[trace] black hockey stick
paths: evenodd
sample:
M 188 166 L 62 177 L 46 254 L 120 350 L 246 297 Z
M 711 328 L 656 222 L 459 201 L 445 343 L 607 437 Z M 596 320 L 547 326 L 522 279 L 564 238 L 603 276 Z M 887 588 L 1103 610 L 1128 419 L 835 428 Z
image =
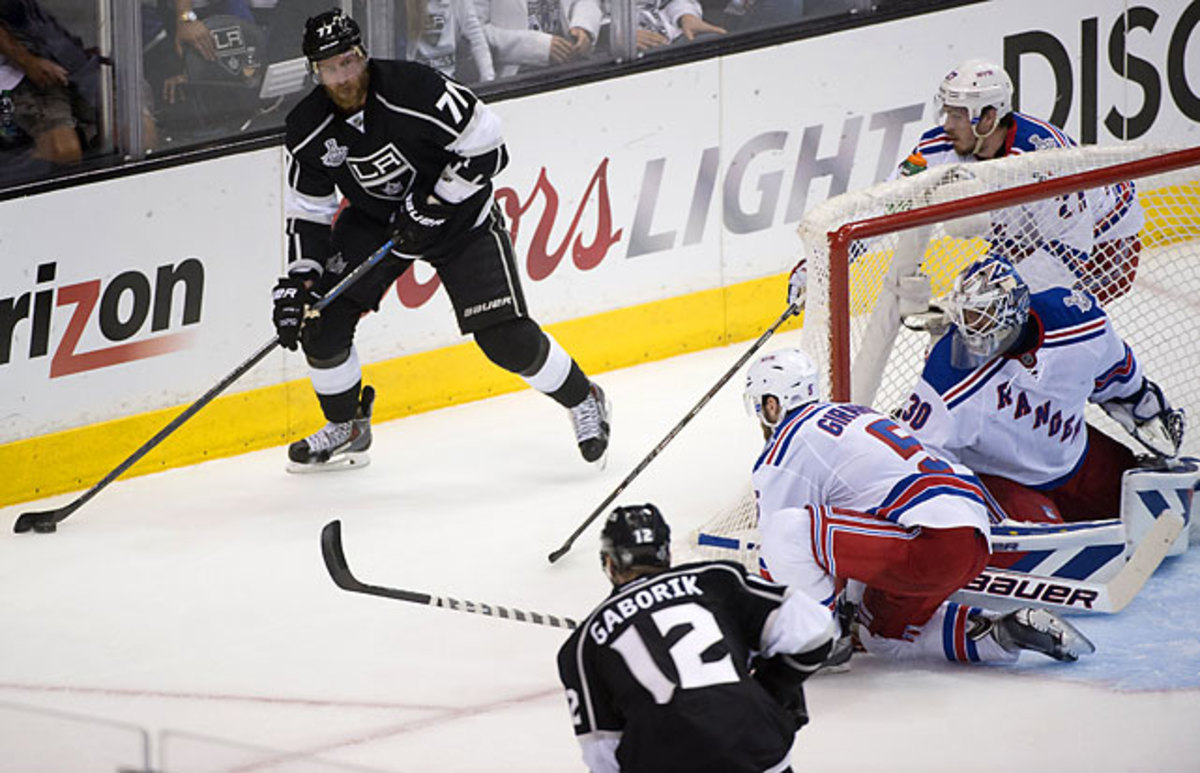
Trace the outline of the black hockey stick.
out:
M 425 593 L 365 584 L 354 576 L 348 566 L 341 539 L 341 521 L 335 520 L 324 525 L 321 536 L 322 555 L 327 569 L 336 586 L 348 591 L 384 597 L 457 611 L 479 614 L 558 628 L 575 629 L 579 624 L 570 618 L 525 611 L 507 607 L 432 595 Z
M 784 312 L 720 378 L 698 402 L 668 433 L 631 472 L 578 527 L 559 548 L 550 553 L 548 559 L 552 564 L 568 552 L 575 541 L 582 533 L 651 462 L 698 413 L 715 395 L 791 316 L 798 314 L 803 308 L 803 300 L 791 304 Z
M 37 533 L 54 533 L 57 529 L 57 524 L 71 515 L 100 491 L 122 474 L 269 354 L 280 342 L 276 335 L 176 417 L 101 480 L 69 504 L 53 510 L 27 512 L 19 516 L 14 525 L 14 532 L 23 533 L 32 530 Z M 326 307 L 386 257 L 394 245 L 394 240 L 389 239 L 378 250 L 346 276 L 311 307 L 311 312 L 318 312 Z

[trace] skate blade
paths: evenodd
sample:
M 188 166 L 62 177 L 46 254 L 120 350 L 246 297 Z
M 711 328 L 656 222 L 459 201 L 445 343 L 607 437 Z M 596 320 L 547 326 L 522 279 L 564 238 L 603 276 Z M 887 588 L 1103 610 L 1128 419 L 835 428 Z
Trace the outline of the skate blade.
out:
M 289 460 L 285 469 L 288 473 L 297 474 L 303 474 L 333 472 L 364 468 L 370 465 L 370 455 L 365 452 L 353 452 L 336 455 L 326 462 L 300 463 Z
M 606 469 L 608 461 L 610 447 L 606 447 L 604 453 L 597 459 L 588 463 L 593 466 L 598 470 L 602 472 Z
M 601 472 L 606 471 L 610 451 L 612 446 L 611 443 L 612 435 L 613 417 L 611 401 L 606 394 L 605 397 L 605 411 L 609 427 L 609 437 L 604 452 L 599 459 L 592 463 Z
M 1076 659 L 1082 656 L 1094 654 L 1096 650 L 1095 646 L 1082 632 L 1069 622 L 1060 618 L 1059 622 L 1062 627 L 1062 648 Z

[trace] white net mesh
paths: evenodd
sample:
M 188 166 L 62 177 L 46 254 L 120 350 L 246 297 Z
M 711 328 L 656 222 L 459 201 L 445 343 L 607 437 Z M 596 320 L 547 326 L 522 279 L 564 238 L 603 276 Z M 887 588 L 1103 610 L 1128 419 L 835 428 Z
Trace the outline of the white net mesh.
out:
M 929 278 L 934 299 L 948 292 L 954 277 L 966 264 L 992 250 L 1011 258 L 1034 292 L 1051 284 L 1074 284 L 1092 292 L 1105 307 L 1117 332 L 1132 346 L 1149 376 L 1163 388 L 1171 402 L 1200 417 L 1200 391 L 1192 377 L 1200 365 L 1200 327 L 1195 322 L 1200 286 L 1200 167 L 1190 167 L 1087 190 L 1085 198 L 1070 194 L 852 243 L 849 296 L 833 302 L 845 306 L 850 321 L 851 399 L 889 411 L 901 403 L 918 377 L 929 336 L 899 325 L 900 300 L 883 289 L 918 270 Z M 1162 155 L 1170 149 L 1125 146 L 1040 151 L 982 163 L 934 167 L 923 173 L 831 199 L 807 214 L 799 229 L 808 257 L 809 300 L 803 345 L 828 374 L 832 374 L 829 340 L 830 315 L 828 234 L 847 223 L 945 201 L 958 201 L 979 193 L 1001 191 L 1057 177 Z M 1185 440 L 1185 453 L 1200 451 L 1200 432 Z
M 936 166 L 918 174 L 829 199 L 806 214 L 799 228 L 807 259 L 808 301 L 802 342 L 824 376 L 824 394 L 831 394 L 834 364 L 831 358 L 830 333 L 835 313 L 848 315 L 850 372 L 839 375 L 850 385 L 850 399 L 889 412 L 903 404 L 920 373 L 931 334 L 906 328 L 901 316 L 926 305 L 917 298 L 924 286 L 937 304 L 961 269 L 990 250 L 1009 257 L 1035 292 L 1053 284 L 1071 284 L 1088 290 L 1102 302 L 1116 330 L 1133 349 L 1151 379 L 1160 385 L 1172 405 L 1186 409 L 1193 427 L 1185 436 L 1181 454 L 1200 455 L 1200 388 L 1195 377 L 1200 368 L 1200 164 L 1168 172 L 1148 171 L 1089 189 L 989 211 L 851 242 L 847 296 L 830 299 L 830 233 L 849 223 L 1010 189 L 1134 161 L 1162 158 L 1174 148 L 1128 145 L 1046 150 L 986 162 Z M 693 541 L 717 545 L 701 554 L 748 559 L 747 566 L 756 565 L 754 500 L 748 495 L 721 511 L 693 534 Z M 1089 406 L 1086 419 L 1141 453 L 1143 449 L 1095 406 Z M 719 540 L 727 536 L 739 543 L 742 554 L 720 553 Z

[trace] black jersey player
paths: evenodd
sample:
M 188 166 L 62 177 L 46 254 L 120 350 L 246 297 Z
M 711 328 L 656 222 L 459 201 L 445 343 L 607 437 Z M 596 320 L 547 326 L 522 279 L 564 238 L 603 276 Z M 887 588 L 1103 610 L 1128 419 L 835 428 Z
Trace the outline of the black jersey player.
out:
M 819 667 L 829 652 L 835 628 L 830 611 L 810 598 L 750 574 L 739 564 L 715 560 L 671 567 L 668 526 L 654 504 L 618 507 L 609 515 L 601 537 L 601 562 L 614 587 L 612 594 L 588 616 L 558 653 L 558 668 L 585 763 L 593 771 L 675 771 L 728 773 L 790 770 L 790 752 L 796 731 L 808 720 L 801 682 Z
M 507 153 L 496 114 L 467 88 L 431 68 L 411 62 L 368 59 L 355 21 L 336 9 L 308 19 L 302 46 L 318 84 L 286 118 L 287 171 L 285 211 L 289 270 L 274 288 L 274 323 L 285 348 L 302 347 L 309 366 L 311 381 L 328 424 L 289 447 L 290 470 L 332 469 L 366 463 L 373 389 L 362 385 L 362 372 L 354 344 L 355 329 L 364 312 L 377 309 L 385 290 L 418 258 L 433 265 L 453 304 L 461 332 L 470 334 L 491 362 L 514 373 L 570 410 L 580 450 L 587 461 L 602 460 L 609 439 L 608 406 L 601 387 L 590 381 L 570 355 L 529 316 L 507 228 L 492 198 L 491 178 L 507 165 Z M 390 238 L 396 239 L 390 255 L 313 318 L 307 307 Z

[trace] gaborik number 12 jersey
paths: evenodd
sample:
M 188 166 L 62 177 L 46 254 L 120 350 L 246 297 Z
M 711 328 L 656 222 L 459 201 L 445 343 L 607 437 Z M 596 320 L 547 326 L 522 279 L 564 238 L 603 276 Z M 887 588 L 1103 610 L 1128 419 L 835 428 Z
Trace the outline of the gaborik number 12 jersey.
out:
M 558 668 L 585 761 L 592 771 L 722 773 L 758 773 L 786 768 L 795 730 L 789 716 L 748 673 L 752 654 L 802 653 L 823 645 L 833 633 L 831 613 L 805 596 L 746 572 L 743 566 L 730 562 L 699 562 L 644 576 L 620 586 L 581 623 L 558 653 Z

